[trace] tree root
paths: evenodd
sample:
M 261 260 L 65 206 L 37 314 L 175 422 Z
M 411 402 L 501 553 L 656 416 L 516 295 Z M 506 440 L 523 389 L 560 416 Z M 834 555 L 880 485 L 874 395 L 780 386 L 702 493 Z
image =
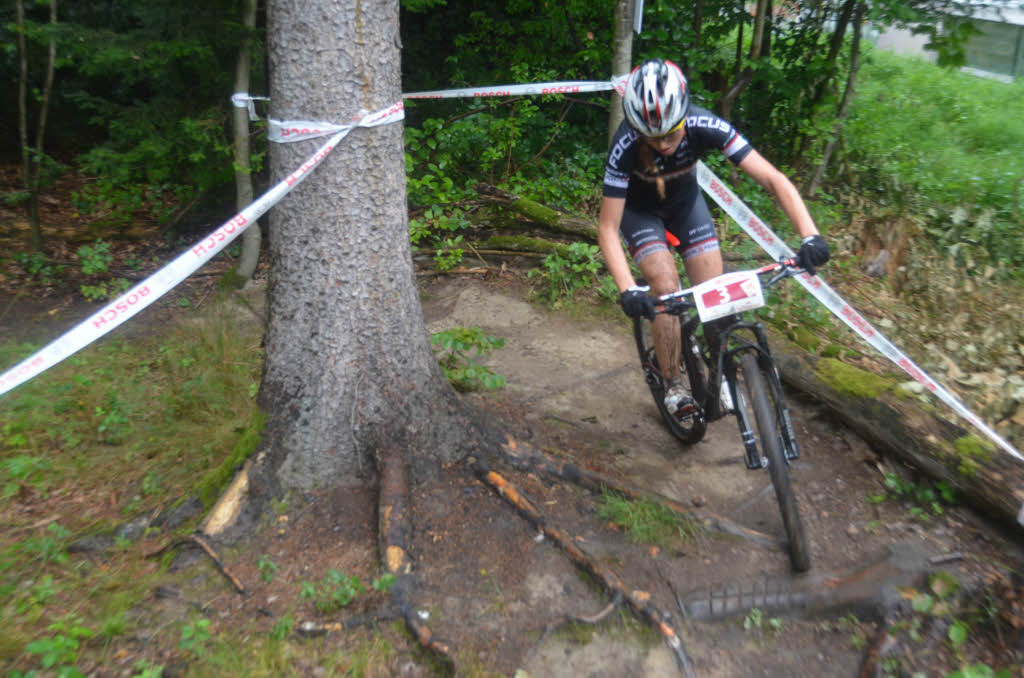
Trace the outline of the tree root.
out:
M 398 446 L 390 445 L 377 451 L 377 459 L 380 475 L 378 526 L 378 545 L 386 572 L 395 576 L 396 580 L 390 591 L 393 611 L 404 619 L 406 626 L 422 647 L 431 652 L 444 662 L 454 675 L 455 661 L 448 646 L 434 637 L 429 627 L 419 617 L 409 600 L 413 583 L 411 558 L 408 553 L 407 544 L 412 532 L 409 510 L 408 470 L 403 451 Z
M 170 549 L 189 544 L 194 544 L 199 546 L 211 559 L 220 571 L 232 584 L 238 592 L 244 596 L 249 595 L 241 581 L 231 572 L 213 549 L 199 534 L 191 534 L 190 536 L 175 540 L 153 551 L 148 552 L 143 555 L 146 558 L 154 557 L 161 554 Z
M 681 669 L 688 676 L 694 676 L 692 664 L 683 646 L 682 641 L 671 625 L 666 622 L 666 616 L 652 605 L 650 593 L 642 590 L 627 589 L 624 583 L 614 572 L 598 563 L 581 549 L 569 535 L 549 525 L 546 519 L 530 500 L 521 493 L 517 487 L 482 462 L 476 461 L 472 466 L 481 481 L 493 488 L 497 493 L 516 508 L 518 512 L 533 523 L 549 538 L 558 544 L 576 566 L 594 576 L 615 596 L 621 595 L 633 611 L 660 633 L 674 654 Z
M 785 539 L 762 533 L 739 525 L 724 517 L 708 511 L 684 506 L 678 502 L 654 492 L 624 484 L 611 478 L 557 459 L 527 444 L 523 444 L 509 435 L 506 443 L 500 446 L 511 467 L 520 471 L 533 472 L 568 481 L 593 492 L 600 493 L 605 490 L 612 490 L 632 500 L 649 500 L 660 504 L 680 515 L 692 516 L 706 528 L 741 538 L 763 546 L 780 547 L 786 544 Z

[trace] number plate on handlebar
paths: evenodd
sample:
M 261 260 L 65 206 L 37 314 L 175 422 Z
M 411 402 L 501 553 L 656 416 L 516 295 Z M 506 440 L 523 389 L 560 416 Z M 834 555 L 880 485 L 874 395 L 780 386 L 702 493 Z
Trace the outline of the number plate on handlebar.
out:
M 692 288 L 693 296 L 701 321 L 706 322 L 728 315 L 758 308 L 765 305 L 761 285 L 755 271 L 743 271 L 723 274 Z

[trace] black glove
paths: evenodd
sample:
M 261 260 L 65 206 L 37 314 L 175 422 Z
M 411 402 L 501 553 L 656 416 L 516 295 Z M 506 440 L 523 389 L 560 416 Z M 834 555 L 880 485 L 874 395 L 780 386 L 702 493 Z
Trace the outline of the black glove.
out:
M 817 267 L 827 262 L 830 258 L 830 251 L 827 243 L 822 236 L 815 234 L 804 238 L 799 251 L 796 257 L 796 263 L 810 274 L 814 276 Z
M 625 314 L 631 318 L 644 317 L 648 319 L 653 319 L 654 313 L 654 304 L 652 298 L 647 294 L 645 290 L 637 286 L 633 286 L 621 293 L 620 298 L 620 303 Z

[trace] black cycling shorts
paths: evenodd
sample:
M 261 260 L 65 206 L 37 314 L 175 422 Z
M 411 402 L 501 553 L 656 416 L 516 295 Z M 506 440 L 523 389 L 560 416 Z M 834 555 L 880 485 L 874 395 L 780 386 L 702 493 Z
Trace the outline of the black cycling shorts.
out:
M 627 245 L 634 261 L 638 263 L 655 251 L 668 251 L 670 246 L 675 247 L 685 260 L 697 255 L 719 250 L 719 243 L 711 216 L 703 196 L 697 195 L 691 208 L 668 207 L 651 210 L 635 210 L 627 206 L 624 210 L 620 226 L 620 233 Z

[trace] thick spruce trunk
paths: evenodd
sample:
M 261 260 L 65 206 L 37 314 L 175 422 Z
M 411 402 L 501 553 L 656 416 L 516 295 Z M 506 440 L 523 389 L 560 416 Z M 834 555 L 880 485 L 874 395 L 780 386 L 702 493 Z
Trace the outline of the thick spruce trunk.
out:
M 269 222 L 270 277 L 265 367 L 258 400 L 268 416 L 261 456 L 253 475 L 252 492 L 272 495 L 288 488 L 314 488 L 340 485 L 375 475 L 374 449 L 390 440 L 404 450 L 414 473 L 465 454 L 471 437 L 461 408 L 433 358 L 415 284 L 406 220 L 405 178 L 401 123 L 353 131 L 306 180 L 271 212 Z M 268 6 L 271 118 L 345 122 L 400 101 L 399 0 L 312 0 L 300 3 L 272 0 Z M 312 143 L 272 144 L 269 161 L 276 181 L 294 171 L 317 147 Z

